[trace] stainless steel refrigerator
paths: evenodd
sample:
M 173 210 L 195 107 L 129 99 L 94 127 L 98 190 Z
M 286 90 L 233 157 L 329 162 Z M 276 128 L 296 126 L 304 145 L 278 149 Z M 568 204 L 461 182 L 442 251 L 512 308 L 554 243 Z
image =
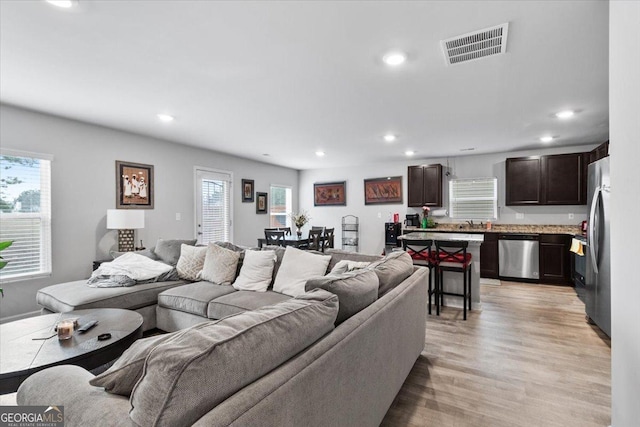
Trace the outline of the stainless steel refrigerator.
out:
M 611 300 L 610 247 L 610 177 L 609 158 L 607 157 L 588 165 L 588 220 L 586 266 L 585 283 L 585 300 L 587 316 L 609 336 L 611 336 Z

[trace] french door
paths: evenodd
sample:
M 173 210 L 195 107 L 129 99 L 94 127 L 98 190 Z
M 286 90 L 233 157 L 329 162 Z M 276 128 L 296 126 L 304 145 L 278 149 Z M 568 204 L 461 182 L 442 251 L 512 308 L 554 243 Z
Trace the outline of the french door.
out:
M 232 240 L 232 206 L 231 197 L 232 177 L 231 173 L 219 171 L 200 169 L 195 169 L 196 189 L 196 233 L 199 244 L 207 244 L 211 242 Z

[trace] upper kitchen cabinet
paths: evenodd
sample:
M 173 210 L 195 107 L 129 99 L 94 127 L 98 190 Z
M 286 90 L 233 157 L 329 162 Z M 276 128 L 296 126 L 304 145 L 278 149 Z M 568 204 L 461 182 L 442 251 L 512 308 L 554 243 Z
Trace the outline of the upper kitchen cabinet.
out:
M 517 158 L 510 158 L 506 160 L 506 205 L 579 205 L 586 204 L 586 153 L 566 154 Z
M 589 153 L 588 152 L 589 159 L 588 163 L 592 163 L 601 159 L 608 156 L 609 155 L 608 150 L 609 152 L 609 141 L 607 141 L 602 144 L 593 150 Z
M 442 206 L 442 164 L 408 166 L 408 207 L 434 206 Z

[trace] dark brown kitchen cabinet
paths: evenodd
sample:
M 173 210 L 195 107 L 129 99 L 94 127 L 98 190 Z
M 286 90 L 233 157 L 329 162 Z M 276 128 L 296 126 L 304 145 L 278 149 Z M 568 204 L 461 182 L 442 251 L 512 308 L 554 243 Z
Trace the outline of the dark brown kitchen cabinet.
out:
M 609 141 L 604 142 L 604 143 L 597 147 L 589 153 L 588 152 L 589 158 L 589 159 L 588 163 L 592 163 L 601 159 L 608 156 L 609 154 Z
M 480 247 L 480 276 L 484 278 L 499 278 L 498 237 L 498 233 L 484 233 L 484 240 Z
M 442 164 L 408 166 L 408 207 L 434 206 L 442 206 Z
M 517 158 L 507 158 L 506 163 L 506 205 L 581 205 L 586 204 L 586 161 L 587 153 L 572 153 L 566 154 Z
M 562 234 L 540 234 L 539 259 L 540 283 L 560 284 L 571 285 L 571 254 L 570 250 L 571 240 L 571 236 Z

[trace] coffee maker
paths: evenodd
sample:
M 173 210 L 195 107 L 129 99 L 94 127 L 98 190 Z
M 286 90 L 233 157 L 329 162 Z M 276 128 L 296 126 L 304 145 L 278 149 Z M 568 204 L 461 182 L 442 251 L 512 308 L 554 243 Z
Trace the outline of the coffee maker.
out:
M 420 227 L 420 219 L 419 214 L 415 213 L 417 214 L 406 214 L 405 225 L 405 226 L 410 227 Z

